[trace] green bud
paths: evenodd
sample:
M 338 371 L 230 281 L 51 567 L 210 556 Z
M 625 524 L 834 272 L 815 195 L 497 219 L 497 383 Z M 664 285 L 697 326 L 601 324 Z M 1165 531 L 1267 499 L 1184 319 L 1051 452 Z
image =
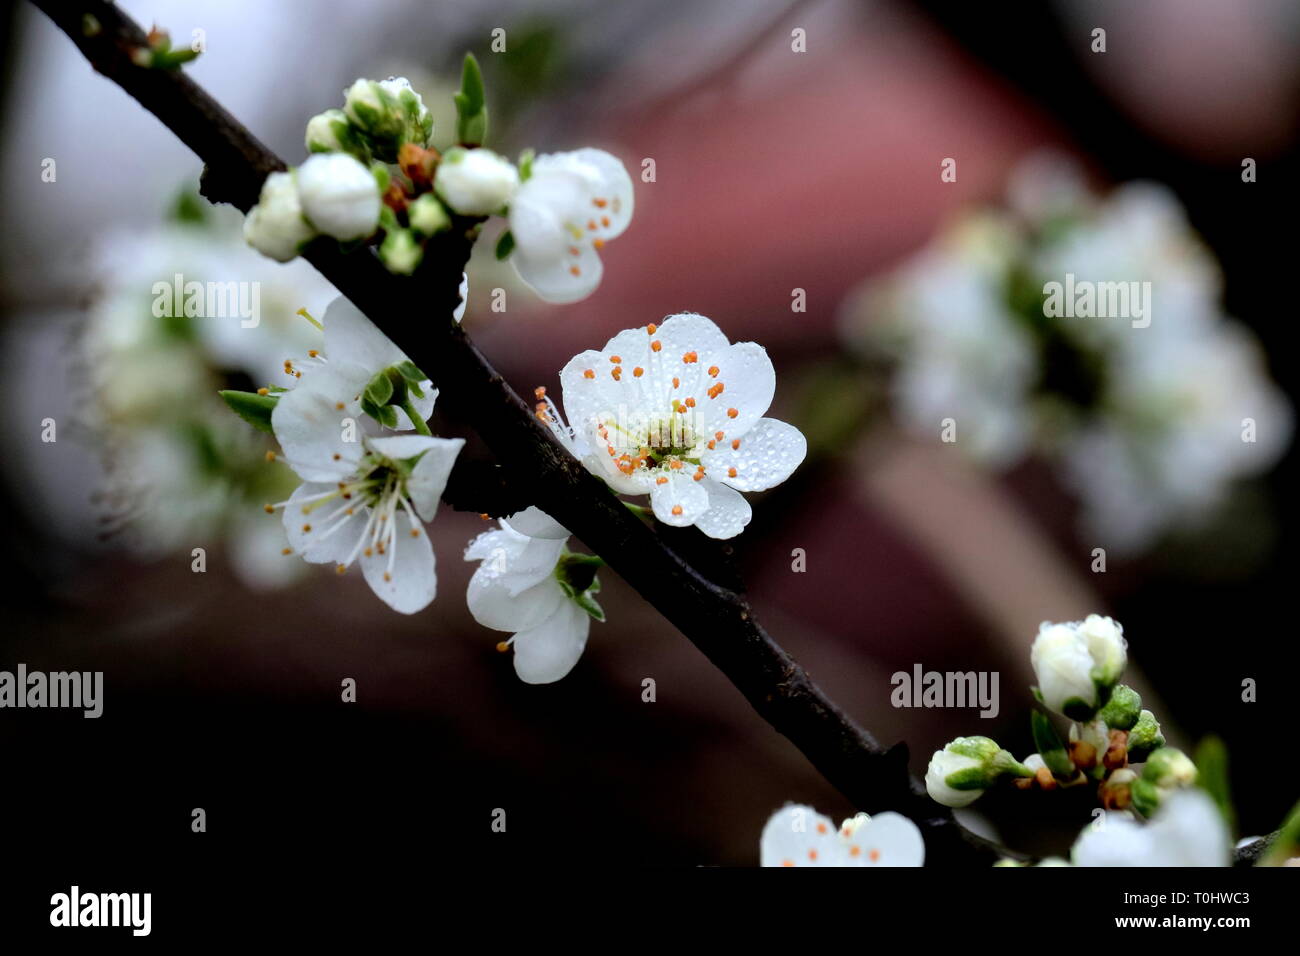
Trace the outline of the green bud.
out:
M 423 256 L 423 248 L 410 230 L 398 229 L 387 233 L 379 249 L 380 258 L 388 269 L 395 274 L 411 275 L 419 265 Z
M 447 229 L 451 227 L 451 219 L 442 203 L 431 193 L 425 193 L 413 202 L 408 209 L 408 216 L 412 229 L 427 237 Z
M 1057 777 L 1063 779 L 1073 778 L 1077 772 L 1065 744 L 1048 716 L 1042 712 L 1034 709 L 1031 713 L 1031 727 L 1036 747 L 1046 766 Z
M 1147 757 L 1142 774 L 1142 779 L 1149 781 L 1162 790 L 1170 790 L 1192 785 L 1197 780 L 1197 769 L 1194 763 L 1181 751 L 1175 748 L 1163 747 L 1154 751 Z
M 1151 711 L 1143 709 L 1140 713 L 1137 721 L 1130 731 L 1127 746 L 1129 760 L 1134 763 L 1143 762 L 1152 751 L 1164 746 L 1165 740 L 1158 723 Z
M 1033 776 L 1033 771 L 1018 761 L 991 738 L 980 736 L 956 738 L 943 749 L 933 754 L 926 775 L 927 790 L 932 798 L 945 806 L 960 807 L 972 802 L 1004 775 L 1027 777 Z
M 1128 731 L 1136 724 L 1141 713 L 1141 699 L 1139 694 L 1128 685 L 1118 684 L 1110 691 L 1110 698 L 1098 714 L 1099 718 L 1104 721 L 1109 728 Z
M 1144 818 L 1150 818 L 1159 807 L 1162 795 L 1161 791 L 1153 782 L 1140 778 L 1131 782 L 1129 786 L 1132 808 Z

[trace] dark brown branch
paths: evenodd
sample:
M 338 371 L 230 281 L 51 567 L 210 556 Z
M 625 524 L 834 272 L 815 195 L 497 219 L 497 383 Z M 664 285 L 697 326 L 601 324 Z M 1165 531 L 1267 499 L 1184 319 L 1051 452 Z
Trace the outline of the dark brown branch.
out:
M 760 628 L 743 596 L 699 573 L 563 449 L 449 316 L 458 302 L 457 287 L 473 241 L 473 228 L 441 234 L 426 252 L 426 267 L 412 277 L 392 276 L 367 248 L 346 255 L 325 241 L 308 248 L 306 258 L 401 347 L 441 390 L 443 410 L 475 429 L 503 467 L 507 481 L 567 527 L 620 574 L 717 666 L 771 725 L 787 737 L 856 808 L 871 812 L 895 808 L 926 826 L 930 862 L 988 865 L 999 851 L 956 826 L 950 814 L 928 800 L 909 777 L 905 744 L 886 750 L 828 699 L 798 664 Z M 96 69 L 136 98 L 206 163 L 203 192 L 212 202 L 228 202 L 245 211 L 255 203 L 264 177 L 285 165 L 185 74 L 136 66 L 131 53 L 147 42 L 139 26 L 103 0 L 33 0 L 70 37 Z

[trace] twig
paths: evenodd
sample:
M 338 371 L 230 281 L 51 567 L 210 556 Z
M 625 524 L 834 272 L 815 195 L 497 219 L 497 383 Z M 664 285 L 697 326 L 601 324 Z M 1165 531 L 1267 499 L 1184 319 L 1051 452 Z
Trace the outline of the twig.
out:
M 413 277 L 392 276 L 368 249 L 345 254 L 325 241 L 312 245 L 304 256 L 423 369 L 440 389 L 444 410 L 475 429 L 503 467 L 507 481 L 558 520 L 601 556 L 718 667 L 772 726 L 787 737 L 855 808 L 872 812 L 894 808 L 926 827 L 928 861 L 943 864 L 985 865 L 1006 852 L 958 827 L 949 813 L 926 798 L 909 776 L 905 744 L 886 750 L 828 699 L 798 664 L 760 628 L 743 596 L 703 576 L 567 453 L 449 317 L 458 302 L 457 287 L 473 241 L 473 228 L 442 234 L 425 254 L 426 267 Z M 144 31 L 114 6 L 101 0 L 33 0 L 75 43 L 95 69 L 130 93 L 206 163 L 202 192 L 212 202 L 228 202 L 245 211 L 256 202 L 264 177 L 285 165 L 184 73 L 137 66 L 131 53 L 146 44 Z

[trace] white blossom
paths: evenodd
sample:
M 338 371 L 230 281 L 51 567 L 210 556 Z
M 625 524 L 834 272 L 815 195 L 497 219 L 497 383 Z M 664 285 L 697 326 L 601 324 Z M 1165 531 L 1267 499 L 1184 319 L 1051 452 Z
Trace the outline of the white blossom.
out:
M 1071 858 L 1075 866 L 1096 867 L 1121 867 L 1228 866 L 1230 861 L 1231 840 L 1224 820 L 1213 800 L 1199 789 L 1188 789 L 1169 794 L 1149 822 L 1141 823 L 1125 812 L 1112 812 L 1083 830 L 1072 849 Z
M 473 617 L 484 626 L 513 634 L 498 646 L 502 652 L 513 648 L 515 673 L 526 683 L 543 684 L 560 680 L 574 668 L 586 645 L 592 614 L 577 600 L 584 597 L 566 589 L 561 580 L 561 564 L 569 532 L 535 506 L 499 522 L 500 528 L 480 535 L 469 544 L 464 560 L 481 562 L 468 583 L 467 602 Z
M 587 351 L 573 358 L 561 372 L 562 401 L 569 425 L 547 399 L 538 412 L 583 463 L 619 493 L 650 496 L 651 509 L 661 522 L 680 527 L 694 525 L 713 538 L 730 538 L 741 532 L 751 519 L 751 507 L 740 492 L 765 490 L 783 482 L 805 458 L 807 446 L 801 431 L 786 423 L 765 416 L 775 391 L 775 372 L 764 348 L 752 342 L 731 344 L 711 319 L 689 313 L 670 316 L 663 324 L 628 330 L 612 338 L 601 351 Z
M 790 804 L 773 814 L 764 827 L 760 842 L 760 866 L 767 867 L 918 867 L 924 865 L 925 845 L 919 829 L 909 818 L 890 810 L 871 816 L 861 812 L 836 827 L 832 821 L 809 806 Z
M 587 297 L 598 287 L 603 270 L 598 250 L 625 230 L 635 209 L 632 181 L 621 161 L 605 151 L 589 148 L 570 152 L 540 155 L 533 160 L 529 178 L 520 185 L 509 206 L 509 225 L 516 244 L 511 259 L 520 277 L 544 300 L 555 303 L 571 303 Z
M 268 510 L 283 509 L 283 522 L 290 548 L 309 562 L 331 564 L 341 573 L 359 559 L 365 579 L 375 594 L 396 611 L 409 615 L 426 607 L 436 596 L 435 557 L 422 522 L 432 521 L 452 467 L 464 441 L 419 435 L 366 436 L 359 441 L 360 453 L 353 462 L 334 455 L 319 460 L 310 471 L 314 477 L 304 481 L 287 501 L 268 506 Z

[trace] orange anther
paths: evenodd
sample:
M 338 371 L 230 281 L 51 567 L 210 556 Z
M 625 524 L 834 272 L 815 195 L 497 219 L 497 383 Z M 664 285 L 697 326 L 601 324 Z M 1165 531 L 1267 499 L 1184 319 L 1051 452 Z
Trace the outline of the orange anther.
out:
M 606 216 L 601 216 L 601 224 L 606 227 L 609 227 L 610 223 L 610 219 Z
M 669 479 L 663 476 L 661 476 L 656 479 L 656 483 L 661 485 L 667 483 Z
M 616 366 L 611 370 L 611 374 L 614 380 L 618 381 L 621 380 L 621 375 L 622 369 L 620 366 Z
M 593 203 L 596 207 L 604 209 L 608 205 L 608 201 L 603 198 L 593 198 Z
M 737 408 L 730 408 L 727 413 L 728 417 L 734 419 L 738 416 L 739 412 Z
M 614 355 L 610 357 L 610 362 L 614 364 L 618 364 L 622 362 L 621 357 L 622 356 Z
M 648 334 L 653 335 L 657 332 L 657 325 L 654 323 L 650 323 L 647 327 Z
M 641 367 L 635 367 L 633 370 L 633 375 L 638 378 L 642 376 L 645 370 Z
M 721 441 L 724 437 L 724 431 L 717 431 L 715 434 L 715 439 Z
M 712 377 L 716 377 L 719 373 L 720 370 L 718 366 L 714 365 L 708 369 L 708 375 Z
M 671 511 L 673 515 L 677 516 L 682 514 L 683 510 L 681 505 L 674 505 Z
M 685 405 L 688 407 L 695 407 L 696 403 L 695 399 L 692 397 L 687 397 L 685 400 Z
M 673 387 L 676 388 L 680 386 L 680 380 L 677 376 L 672 379 Z
M 698 354 L 694 351 L 688 351 L 683 355 L 682 360 L 684 363 L 689 364 L 694 363 L 698 361 Z
M 662 346 L 662 341 L 656 340 L 651 344 L 652 351 L 657 352 L 661 350 Z
M 728 476 L 734 478 L 737 474 L 737 469 L 733 466 L 728 468 Z
M 570 267 L 569 272 L 574 276 L 580 276 L 581 272 L 580 268 L 575 265 Z
M 543 399 L 546 394 L 546 388 L 543 386 L 539 386 L 534 389 L 535 398 L 539 400 Z
M 593 247 L 597 250 L 603 249 L 605 245 L 605 240 L 599 238 L 595 238 L 592 243 Z
M 738 450 L 740 446 L 740 439 L 734 439 L 731 444 L 732 450 Z
M 584 378 L 591 379 L 595 379 L 595 374 L 594 370 L 589 369 L 584 371 Z

